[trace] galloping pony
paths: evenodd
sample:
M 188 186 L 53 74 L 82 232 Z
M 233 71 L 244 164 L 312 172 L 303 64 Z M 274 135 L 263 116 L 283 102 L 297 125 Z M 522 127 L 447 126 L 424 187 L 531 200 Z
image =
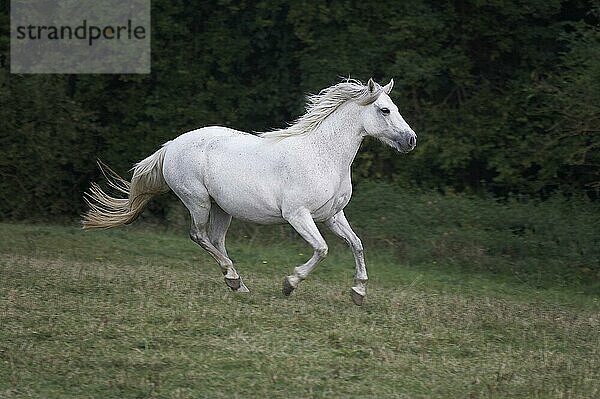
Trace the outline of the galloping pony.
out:
M 90 208 L 83 218 L 84 229 L 109 228 L 129 224 L 135 220 L 153 196 L 170 189 L 179 197 L 191 214 L 190 238 L 213 256 L 220 267 L 228 287 L 237 292 L 249 292 L 228 255 L 225 246 L 225 237 L 232 218 L 263 224 L 288 223 L 313 247 L 313 255 L 284 279 L 283 293 L 289 296 L 327 254 L 328 247 L 315 223 L 322 222 L 349 245 L 354 255 L 356 267 L 354 283 L 350 292 L 353 303 L 362 305 L 366 292 L 367 273 L 361 241 L 352 229 L 343 212 L 352 195 L 351 166 L 365 136 L 373 136 L 402 153 L 415 149 L 417 136 L 405 121 L 389 96 L 393 86 L 393 79 L 384 88 L 370 79 L 366 85 L 349 79 L 322 90 L 318 95 L 309 96 L 305 113 L 287 128 L 255 135 L 220 126 L 205 127 L 185 133 L 166 143 L 157 151 L 134 166 L 131 182 L 126 181 L 107 167 L 102 167 L 109 185 L 122 194 L 121 198 L 110 196 L 94 183 L 84 197 Z

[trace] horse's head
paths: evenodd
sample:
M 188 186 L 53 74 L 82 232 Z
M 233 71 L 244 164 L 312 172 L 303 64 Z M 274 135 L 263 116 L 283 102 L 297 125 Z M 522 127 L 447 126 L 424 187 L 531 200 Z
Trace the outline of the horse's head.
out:
M 400 114 L 398 108 L 393 102 L 389 96 L 393 86 L 393 78 L 387 85 L 382 87 L 370 78 L 367 85 L 371 98 L 375 100 L 366 105 L 363 112 L 363 127 L 366 134 L 375 137 L 399 151 L 405 153 L 415 149 L 417 136 Z

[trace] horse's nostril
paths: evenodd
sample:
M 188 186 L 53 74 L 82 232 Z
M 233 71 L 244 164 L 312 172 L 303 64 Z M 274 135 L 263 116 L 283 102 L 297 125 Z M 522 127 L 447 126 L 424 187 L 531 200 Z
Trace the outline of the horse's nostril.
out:
M 409 144 L 414 147 L 415 145 L 416 147 L 416 138 L 415 136 L 411 136 L 409 140 Z

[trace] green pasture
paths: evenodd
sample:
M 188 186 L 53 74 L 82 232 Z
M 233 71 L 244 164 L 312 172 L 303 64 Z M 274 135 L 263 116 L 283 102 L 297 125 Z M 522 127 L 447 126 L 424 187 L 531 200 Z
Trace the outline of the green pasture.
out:
M 251 292 L 246 295 L 229 292 L 214 261 L 187 238 L 187 230 L 173 221 L 168 227 L 151 225 L 149 216 L 132 227 L 119 230 L 84 232 L 75 225 L 0 224 L 0 398 L 36 397 L 111 398 L 388 397 L 423 398 L 440 397 L 590 398 L 600 396 L 600 305 L 598 291 L 597 209 L 592 204 L 558 201 L 535 204 L 409 193 L 395 194 L 389 186 L 363 186 L 347 213 L 364 239 L 370 279 L 364 307 L 353 306 L 348 293 L 352 282 L 353 262 L 350 251 L 328 233 L 330 255 L 289 299 L 281 294 L 282 278 L 309 256 L 309 247 L 287 227 L 256 227 L 235 223 L 231 230 L 228 249 Z

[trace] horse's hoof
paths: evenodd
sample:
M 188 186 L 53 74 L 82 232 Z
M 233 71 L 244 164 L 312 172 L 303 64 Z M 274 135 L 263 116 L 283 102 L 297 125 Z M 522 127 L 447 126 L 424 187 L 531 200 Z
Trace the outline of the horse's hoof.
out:
M 241 282 L 240 280 L 240 285 L 236 292 L 249 293 L 250 291 L 245 285 L 242 280 Z
M 285 296 L 289 296 L 293 291 L 295 288 L 291 283 L 288 275 L 284 279 L 282 291 Z
M 240 288 L 241 284 L 241 280 L 238 276 L 238 278 L 229 278 L 225 277 L 225 281 L 228 287 L 230 288 L 234 291 L 236 291 Z
M 363 304 L 364 298 L 366 293 L 364 289 L 365 288 L 356 287 L 352 287 L 350 292 L 352 300 L 353 301 L 355 305 L 360 306 Z

